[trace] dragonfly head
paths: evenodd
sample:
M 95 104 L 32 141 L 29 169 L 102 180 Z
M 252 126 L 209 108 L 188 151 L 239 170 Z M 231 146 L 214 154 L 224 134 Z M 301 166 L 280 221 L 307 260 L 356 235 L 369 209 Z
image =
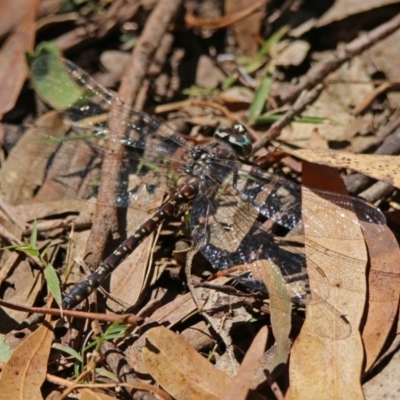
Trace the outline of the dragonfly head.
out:
M 247 135 L 247 131 L 243 125 L 239 124 L 235 124 L 230 128 L 220 128 L 215 131 L 214 136 L 215 138 L 220 140 L 229 145 L 235 152 L 237 156 L 243 158 L 247 158 L 251 155 L 252 151 L 252 145 L 250 140 Z

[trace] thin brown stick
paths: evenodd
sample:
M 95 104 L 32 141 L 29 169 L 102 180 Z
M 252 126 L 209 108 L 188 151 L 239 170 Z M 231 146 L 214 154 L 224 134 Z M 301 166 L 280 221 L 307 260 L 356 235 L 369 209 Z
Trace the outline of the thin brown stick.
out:
M 142 318 L 132 314 L 119 315 L 113 314 L 96 313 L 88 312 L 83 312 L 71 310 L 64 310 L 53 308 L 29 307 L 16 304 L 4 301 L 0 299 L 0 306 L 18 311 L 58 316 L 71 317 L 94 320 L 113 323 L 119 321 L 122 323 L 126 323 L 134 326 L 138 325 L 144 321 Z
M 74 48 L 97 42 L 108 35 L 126 22 L 132 20 L 139 9 L 141 4 L 137 1 L 115 0 L 110 6 L 105 13 L 96 15 L 85 23 L 78 26 L 76 28 L 61 35 L 55 40 L 56 45 L 62 52 L 69 51 Z
M 151 14 L 133 52 L 121 82 L 118 97 L 126 103 L 131 104 L 135 102 L 148 70 L 150 63 L 161 40 L 176 12 L 180 4 L 180 0 L 160 0 Z M 111 148 L 110 157 L 104 157 L 98 200 L 98 205 L 91 232 L 86 249 L 88 256 L 85 260 L 90 266 L 96 266 L 100 263 L 110 232 L 116 239 L 118 230 L 117 211 L 102 205 L 112 203 L 112 199 L 117 199 L 117 187 L 114 183 L 120 181 L 123 159 L 125 151 L 124 146 L 110 140 L 108 144 Z M 124 128 L 123 121 L 119 121 L 122 115 L 116 114 L 112 106 L 109 116 L 109 126 L 114 136 L 119 134 L 122 138 L 125 132 L 121 132 Z
M 267 0 L 260 0 L 260 1 L 232 14 L 227 14 L 221 17 L 211 19 L 207 19 L 199 18 L 191 14 L 187 13 L 185 16 L 185 22 L 188 27 L 193 28 L 213 29 L 217 29 L 229 26 L 245 19 L 255 13 L 260 11 L 265 4 Z
M 268 131 L 253 144 L 253 152 L 254 152 L 261 148 L 269 141 L 277 137 L 280 133 L 282 129 L 292 121 L 293 117 L 300 114 L 306 107 L 312 103 L 318 98 L 322 91 L 324 87 L 321 83 L 314 88 L 315 89 L 309 91 L 305 91 L 299 96 L 294 104 L 284 115 L 281 119 L 272 124 Z
M 376 145 L 382 143 L 372 154 L 391 155 L 400 154 L 400 116 L 389 123 L 376 134 L 377 140 Z M 355 194 L 367 188 L 374 180 L 360 173 L 355 173 L 345 177 L 345 184 L 348 191 Z
M 283 93 L 278 96 L 277 100 L 279 104 L 284 104 L 292 101 L 299 96 L 302 91 L 313 87 L 324 80 L 328 75 L 328 74 L 337 69 L 344 63 L 356 55 L 360 54 L 365 50 L 369 48 L 376 43 L 385 38 L 397 30 L 400 26 L 400 14 L 397 14 L 395 17 L 367 33 L 349 43 L 342 49 L 327 57 L 316 64 L 302 77 L 297 85 L 290 87 Z

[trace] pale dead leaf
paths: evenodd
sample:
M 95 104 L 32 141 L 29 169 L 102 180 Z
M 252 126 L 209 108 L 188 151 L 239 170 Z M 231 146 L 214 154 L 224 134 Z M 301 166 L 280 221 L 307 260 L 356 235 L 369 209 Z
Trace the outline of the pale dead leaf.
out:
M 289 337 L 291 329 L 291 319 L 292 305 L 289 293 L 286 288 L 286 285 L 279 268 L 270 260 L 260 260 L 248 266 L 255 280 L 263 282 L 269 293 L 270 305 L 270 315 L 272 330 L 274 334 L 276 345 L 274 360 L 272 364 L 272 373 L 280 374 L 276 369 L 277 367 L 282 368 L 287 362 L 290 351 L 290 342 Z
M 329 146 L 326 140 L 320 134 L 318 129 L 314 128 L 311 133 L 310 139 L 308 144 L 308 148 L 311 149 L 327 149 L 330 147 Z
M 151 319 L 156 321 L 164 326 L 170 327 L 181 321 L 186 318 L 197 310 L 197 306 L 193 299 L 192 293 L 186 293 L 186 294 L 175 297 L 175 299 L 167 303 L 161 307 L 158 307 L 151 316 Z
M 268 329 L 265 325 L 258 333 L 254 339 L 243 360 L 240 366 L 237 374 L 233 380 L 232 384 L 229 389 L 222 398 L 222 400 L 229 400 L 236 399 L 234 400 L 246 399 L 249 391 L 250 385 L 257 368 L 263 364 L 263 356 L 268 337 Z
M 362 330 L 362 337 L 365 349 L 365 371 L 368 371 L 382 351 L 395 321 L 397 320 L 397 316 L 399 304 L 400 288 L 400 274 L 399 269 L 400 251 L 398 243 L 392 232 L 387 228 L 379 237 L 374 239 L 366 238 L 370 260 L 370 269 L 368 277 L 368 305 L 365 325 Z M 368 225 L 364 228 L 368 231 Z
M 348 140 L 346 128 L 355 118 L 338 100 L 327 91 L 323 91 L 317 100 L 313 104 L 309 106 L 304 114 L 310 117 L 316 117 L 323 118 L 324 122 L 317 125 L 313 123 L 298 122 L 294 121 L 283 129 L 278 139 L 301 148 L 306 148 L 312 131 L 317 127 L 319 132 L 324 139 L 337 141 Z
M 49 132 L 55 137 L 63 137 L 67 131 L 67 129 L 60 116 L 55 112 L 49 112 L 38 119 L 37 126 L 28 129 L 23 136 L 13 148 L 9 156 L 0 171 L 0 189 L 3 194 L 4 200 L 11 204 L 17 204 L 25 202 L 31 199 L 34 194 L 43 182 L 45 176 L 49 158 L 54 154 L 55 150 L 59 147 L 59 143 L 44 143 L 37 141 L 44 129 Z M 26 173 L 30 171 L 35 173 Z
M 7 265 L 9 260 L 14 260 L 18 266 L 17 268 L 12 268 L 12 272 L 6 279 L 7 285 L 6 283 L 3 295 L 3 299 L 16 304 L 23 304 L 27 306 L 32 306 L 37 298 L 38 294 L 42 288 L 43 282 L 43 275 L 40 270 L 31 266 L 30 262 L 26 258 L 21 260 L 21 256 L 15 253 L 15 257 L 12 257 L 1 267 L 5 268 Z M 7 315 L 8 320 L 3 319 L 4 329 L 11 321 L 11 319 L 19 323 L 21 323 L 28 317 L 29 313 L 9 309 L 7 310 L 4 309 Z
M 307 55 L 311 45 L 307 42 L 302 40 L 296 40 L 291 42 L 285 41 L 280 42 L 278 46 L 281 47 L 285 46 L 283 50 L 279 52 L 279 47 L 277 50 L 279 53 L 275 61 L 276 65 L 281 66 L 298 66 L 303 62 Z
M 329 92 L 333 94 L 335 98 L 339 100 L 342 105 L 349 109 L 357 106 L 374 90 L 374 86 L 363 62 L 360 56 L 357 56 L 352 58 L 350 62 L 342 64 L 340 68 L 330 75 L 328 79 L 331 79 L 337 81 L 335 83 L 329 86 Z M 366 83 L 359 84 L 360 80 L 361 81 Z
M 336 168 L 347 168 L 356 171 L 393 186 L 400 187 L 400 158 L 397 156 L 360 154 L 355 154 L 330 150 L 314 150 L 302 149 L 300 150 L 288 151 L 288 153 L 303 160 Z
M 42 325 L 23 342 L 13 353 L 10 359 L 4 367 L 0 380 L 0 400 L 24 400 L 38 400 L 42 398 L 40 389 L 45 379 L 48 366 L 48 359 L 53 339 L 53 332 L 48 326 Z
M 82 211 L 87 211 L 88 207 L 88 203 L 80 200 L 67 199 L 61 200 L 49 201 L 45 203 L 33 203 L 16 205 L 14 209 L 15 209 L 24 221 L 32 221 L 35 219 L 41 219 L 50 217 L 54 217 L 56 215 L 72 213 L 75 214 Z
M 5 37 L 13 29 L 20 23 L 26 12 L 25 7 L 21 7 L 21 3 L 14 2 L 13 0 L 2 0 L 2 6 L 0 10 L 0 19 L 2 22 L 0 29 L 0 37 Z
M 14 107 L 16 101 L 27 76 L 27 70 L 25 62 L 25 53 L 33 50 L 35 38 L 35 24 L 37 11 L 39 4 L 39 0 L 20 0 L 19 5 L 19 9 L 24 11 L 19 22 L 16 24 L 14 29 L 2 46 L 0 53 L 0 97 L 2 100 L 0 104 L 0 119 L 2 119 L 3 115 Z M 3 3 L 2 8 L 7 7 Z
M 132 306 L 136 304 L 142 297 L 145 289 L 148 285 L 157 280 L 162 271 L 155 268 L 150 268 L 152 263 L 151 258 L 153 254 L 152 250 L 154 241 L 154 236 L 158 237 L 159 229 L 156 234 L 145 240 L 139 245 L 137 249 L 124 260 L 114 272 L 111 276 L 110 287 L 110 293 L 115 297 Z M 146 177 L 146 185 L 142 185 L 137 192 L 137 198 L 135 201 L 135 208 L 130 207 L 127 211 L 127 232 L 133 232 L 150 217 L 148 210 L 155 209 L 161 205 L 166 188 L 166 182 L 150 172 Z M 110 299 L 106 302 L 114 311 L 118 311 L 121 307 Z M 157 189 L 150 193 L 147 189 L 149 187 L 154 187 Z
M 259 36 L 264 12 L 260 10 L 245 18 L 233 24 L 232 27 L 237 43 L 241 50 L 248 56 L 255 56 L 257 52 L 258 46 L 256 39 Z M 225 11 L 227 15 L 240 11 L 247 7 L 260 3 L 259 0 L 225 0 Z
M 328 10 L 327 12 L 320 17 L 316 25 L 317 27 L 321 27 L 340 20 L 366 12 L 381 8 L 388 5 L 398 3 L 394 0 L 366 0 L 361 2 L 358 0 L 336 0 Z
M 400 82 L 400 75 L 399 70 L 397 67 L 400 61 L 400 50 L 398 45 L 400 40 L 400 31 L 398 30 L 389 36 L 379 41 L 362 55 L 368 64 L 372 63 L 375 66 L 376 70 L 383 74 L 389 82 Z M 400 94 L 398 90 L 390 90 L 387 94 L 391 106 L 394 110 L 400 106 Z
M 111 400 L 116 398 L 101 392 L 95 391 L 88 389 L 84 389 L 80 390 L 81 395 L 80 399 L 83 400 Z
M 339 207 L 315 194 L 312 189 L 326 190 L 346 196 L 345 188 L 336 171 L 330 168 L 303 163 L 303 202 L 307 201 L 307 209 L 314 211 L 303 215 L 305 227 L 306 251 L 307 261 L 313 260 L 316 255 L 314 249 L 315 243 L 326 248 L 324 265 L 316 263 L 324 272 L 330 285 L 330 290 L 326 301 L 340 314 L 344 316 L 351 326 L 351 334 L 335 339 L 313 335 L 311 329 L 303 329 L 293 345 L 290 366 L 290 398 L 329 398 L 333 399 L 342 398 L 363 399 L 360 379 L 363 362 L 363 347 L 359 331 L 360 323 L 364 312 L 366 296 L 366 276 L 367 254 L 361 227 L 357 228 L 354 224 L 355 215 L 351 210 L 342 208 L 343 222 L 349 221 L 348 232 L 352 232 L 352 238 L 342 239 L 347 236 L 339 231 L 333 236 L 335 224 L 324 216 L 328 207 Z M 335 321 L 340 322 L 340 318 L 336 320 L 326 319 L 320 312 L 321 299 L 315 299 L 307 306 L 307 317 L 303 327 L 317 328 L 320 323 L 324 332 L 327 324 L 331 324 L 330 329 L 336 331 Z M 329 238 L 325 237 L 312 238 L 313 246 L 309 246 L 310 240 L 307 236 L 307 230 L 312 229 L 315 221 L 320 224 L 325 223 L 331 234 Z M 319 281 L 315 279 L 316 270 L 309 269 L 310 286 L 312 291 L 318 292 Z M 351 279 L 351 290 L 344 284 Z M 318 197 L 311 202 L 308 201 L 312 196 Z M 320 206 L 322 201 L 326 202 L 325 207 Z
M 246 105 L 248 107 L 252 102 L 254 98 L 254 92 L 248 88 L 239 86 L 233 86 L 228 89 L 223 91 L 219 94 L 219 98 L 230 106 L 236 106 L 238 107 Z
M 383 399 L 392 400 L 397 400 L 400 392 L 400 381 L 398 378 L 400 367 L 399 336 L 400 328 L 398 325 L 397 330 L 397 337 L 395 341 L 387 351 L 385 355 L 385 361 L 381 360 L 384 365 L 384 368 L 379 368 L 379 372 L 375 374 L 372 378 L 363 385 L 364 395 L 367 400 Z
M 213 89 L 217 87 L 217 86 L 221 84 L 225 78 L 225 76 L 221 70 L 217 67 L 211 58 L 205 55 L 201 55 L 198 62 L 197 66 L 195 84 L 200 87 L 204 88 Z
M 164 326 L 170 327 L 181 321 L 189 315 L 194 313 L 197 309 L 197 305 L 194 301 L 191 293 L 186 293 L 185 295 L 177 296 L 174 300 L 169 302 L 162 306 L 157 308 L 151 316 L 148 322 L 153 325 L 155 321 Z M 133 366 L 138 373 L 147 373 L 143 365 L 141 355 L 142 350 L 145 345 L 146 339 L 145 335 L 141 335 L 132 345 L 127 348 L 126 353 L 127 359 L 130 365 Z M 146 325 L 141 328 L 145 329 Z
M 194 400 L 213 399 L 217 400 L 224 394 L 232 382 L 231 378 L 217 369 L 203 357 L 198 353 L 181 337 L 175 334 L 168 329 L 163 327 L 158 327 L 152 329 L 147 332 L 147 337 L 149 342 L 147 347 L 143 349 L 143 362 L 147 370 L 160 385 L 175 398 L 184 400 L 189 399 Z

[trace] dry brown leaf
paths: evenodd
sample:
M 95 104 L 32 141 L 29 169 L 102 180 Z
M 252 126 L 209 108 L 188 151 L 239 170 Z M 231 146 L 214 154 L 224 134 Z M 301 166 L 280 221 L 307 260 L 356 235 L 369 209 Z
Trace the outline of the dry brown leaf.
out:
M 159 268 L 148 268 L 151 264 L 152 250 L 154 240 L 149 239 L 144 241 L 140 246 L 121 263 L 111 276 L 110 289 L 110 293 L 117 298 L 130 305 L 135 305 L 141 298 L 146 287 L 157 279 L 162 272 Z M 165 191 L 165 183 L 159 177 L 149 174 L 145 179 L 146 185 L 140 187 L 137 193 L 137 200 L 135 200 L 135 208 L 128 208 L 127 215 L 127 232 L 133 232 L 144 222 L 149 218 L 148 210 L 155 209 L 161 205 Z M 108 304 L 116 311 L 120 308 L 116 303 L 109 299 Z M 156 190 L 150 194 L 146 187 L 152 183 Z
M 39 4 L 39 0 L 21 0 L 18 4 L 20 10 L 24 10 L 24 14 L 14 30 L 6 40 L 1 50 L 0 55 L 0 119 L 7 112 L 13 108 L 18 97 L 23 84 L 27 75 L 27 70 L 25 62 L 25 53 L 33 50 L 35 35 L 35 28 L 36 15 Z
M 88 203 L 80 200 L 75 200 L 68 198 L 70 199 L 61 200 L 49 201 L 45 203 L 36 203 L 24 204 L 16 205 L 14 208 L 23 221 L 32 221 L 35 219 L 40 219 L 50 217 L 54 217 L 54 215 L 66 214 L 71 213 L 75 214 L 82 211 L 87 211 L 88 207 Z
M 358 172 L 399 188 L 400 186 L 400 157 L 396 156 L 361 154 L 355 154 L 330 150 L 316 150 L 302 149 L 300 150 L 288 151 L 288 153 L 303 160 L 336 168 L 347 168 Z
M 151 316 L 148 323 L 152 324 L 156 321 L 166 327 L 170 327 L 181 321 L 189 315 L 193 313 L 197 310 L 197 306 L 194 301 L 191 293 L 186 294 L 181 296 L 177 296 L 173 301 L 169 302 L 162 306 L 157 308 Z M 137 372 L 142 373 L 147 373 L 142 363 L 140 355 L 145 344 L 146 337 L 143 335 L 131 345 L 127 348 L 126 353 L 127 359 L 130 365 L 134 367 Z M 145 329 L 145 324 L 142 328 Z
M 310 149 L 327 149 L 330 147 L 329 146 L 326 140 L 320 134 L 318 129 L 314 128 L 311 133 L 310 138 L 308 145 L 309 150 Z
M 366 382 L 363 386 L 364 393 L 367 400 L 383 399 L 392 400 L 397 400 L 400 389 L 400 381 L 398 378 L 400 367 L 400 353 L 398 350 L 400 342 L 399 339 L 400 326 L 397 326 L 397 337 L 388 350 L 382 360 L 385 368 L 379 368 L 379 373 L 374 374 L 370 380 Z
M 3 38 L 19 23 L 23 17 L 25 13 L 25 8 L 21 7 L 21 3 L 13 0 L 2 0 L 0 11 L 0 19 L 2 23 L 0 27 L 0 37 Z
M 333 94 L 335 98 L 339 100 L 341 105 L 350 110 L 354 107 L 359 106 L 360 102 L 368 96 L 375 89 L 371 79 L 360 56 L 356 57 L 353 57 L 351 61 L 342 65 L 342 66 L 329 76 L 329 79 L 335 80 L 336 82 L 329 86 L 329 92 Z M 363 84 L 359 84 L 360 81 L 364 82 Z
M 398 312 L 400 293 L 400 274 L 399 269 L 400 251 L 398 242 L 392 232 L 387 228 L 377 239 L 366 238 L 370 260 L 370 269 L 368 277 L 368 290 L 369 294 L 367 312 L 365 325 L 362 330 L 362 337 L 365 349 L 365 371 L 368 371 L 380 354 L 386 342 L 394 323 L 398 318 Z M 368 230 L 368 226 L 364 228 Z
M 41 117 L 37 122 L 37 126 L 29 129 L 13 148 L 9 156 L 0 171 L 0 189 L 4 196 L 4 200 L 11 204 L 18 204 L 30 200 L 37 189 L 41 185 L 46 174 L 46 169 L 49 159 L 59 145 L 58 143 L 48 143 L 44 144 L 37 141 L 37 137 L 44 128 L 55 137 L 63 137 L 67 130 L 60 116 L 54 112 L 49 112 Z
M 354 213 L 347 209 L 341 208 L 336 213 L 343 215 L 343 225 L 349 220 L 348 232 L 352 232 L 352 238 L 344 238 L 343 232 L 334 232 L 335 224 L 326 217 L 325 212 L 327 208 L 339 207 L 315 194 L 312 189 L 326 190 L 346 196 L 346 192 L 343 183 L 334 169 L 303 163 L 303 202 L 313 197 L 318 197 L 307 204 L 307 208 L 313 212 L 304 215 L 307 262 L 312 261 L 322 269 L 329 283 L 330 290 L 326 300 L 314 299 L 307 308 L 307 317 L 303 328 L 309 325 L 316 330 L 320 324 L 322 330 L 329 328 L 333 331 L 340 327 L 340 315 L 344 316 L 351 326 L 351 333 L 346 337 L 336 336 L 340 339 L 332 339 L 312 334 L 312 329 L 302 329 L 292 348 L 290 368 L 290 399 L 304 398 L 329 398 L 333 399 L 344 398 L 363 399 L 360 379 L 363 365 L 363 347 L 359 331 L 360 323 L 364 312 L 366 297 L 366 276 L 367 254 L 362 230 L 354 225 Z M 313 246 L 309 246 L 311 241 L 307 234 L 307 229 L 312 229 L 317 221 L 321 230 L 321 224 L 325 223 L 331 237 L 320 237 L 312 239 Z M 334 320 L 320 312 L 321 305 L 328 304 L 336 310 L 338 318 Z M 310 287 L 313 292 L 319 292 L 319 279 L 315 279 L 316 271 L 309 269 Z M 318 261 L 319 257 L 314 250 L 315 244 L 322 246 L 326 249 L 324 256 L 324 265 Z M 325 207 L 319 206 L 325 201 Z
M 79 398 L 82 400 L 111 400 L 116 398 L 101 392 L 95 391 L 88 389 L 84 389 L 80 390 L 81 397 Z
M 185 16 L 185 22 L 187 26 L 192 27 L 197 27 L 205 29 L 217 29 L 228 26 L 246 18 L 254 13 L 258 13 L 260 8 L 266 3 L 266 0 L 259 0 L 253 4 L 232 14 L 223 16 L 219 18 L 209 19 L 203 19 L 187 13 Z
M 379 72 L 390 82 L 398 83 L 400 80 L 400 75 L 398 67 L 400 60 L 400 50 L 398 44 L 400 40 L 400 32 L 398 29 L 396 32 L 384 39 L 378 42 L 364 53 L 363 56 L 366 61 L 370 66 L 371 62 Z M 390 90 L 387 94 L 392 109 L 397 109 L 400 105 L 400 95 L 399 90 Z
M 198 61 L 196 71 L 195 84 L 200 87 L 210 89 L 216 89 L 224 81 L 225 77 L 223 73 L 212 58 L 206 55 L 201 55 Z
M 168 325 L 170 327 L 181 321 L 193 313 L 197 310 L 197 306 L 193 299 L 192 293 L 186 293 L 186 294 L 175 297 L 175 299 L 167 303 L 162 306 L 157 308 L 151 316 L 151 319 L 156 321 L 164 326 Z
M 18 267 L 13 269 L 11 275 L 7 277 L 3 297 L 4 300 L 17 304 L 23 304 L 27 306 L 32 306 L 37 298 L 38 294 L 42 288 L 43 282 L 43 276 L 42 271 L 36 268 L 32 268 L 29 261 L 26 258 L 21 261 L 21 257 L 17 257 Z M 28 317 L 29 313 L 13 310 L 6 310 L 7 316 L 7 320 L 2 321 L 4 328 L 12 321 L 13 322 L 21 323 Z
M 232 383 L 232 379 L 222 372 L 217 369 L 203 357 L 198 353 L 181 337 L 175 334 L 168 329 L 163 327 L 159 327 L 151 329 L 147 333 L 148 343 L 147 347 L 143 349 L 143 362 L 147 370 L 158 383 L 169 393 L 175 398 L 184 400 L 189 399 L 194 400 L 213 399 L 218 400 L 225 393 Z
M 232 27 L 237 43 L 243 53 L 249 56 L 255 56 L 257 52 L 258 46 L 256 39 L 260 34 L 261 25 L 264 13 L 261 9 L 246 18 L 233 24 Z M 259 0 L 225 0 L 225 11 L 227 15 L 239 12 L 245 8 L 250 6 L 259 4 Z
M 290 351 L 290 343 L 289 336 L 291 329 L 291 319 L 292 305 L 289 293 L 286 288 L 286 284 L 278 267 L 270 260 L 262 260 L 250 265 L 250 270 L 257 281 L 263 282 L 269 293 L 270 305 L 270 316 L 272 329 L 276 343 L 276 351 L 274 355 L 274 359 L 272 365 L 272 374 L 279 374 L 280 370 L 274 370 L 277 368 L 282 368 L 287 362 Z
M 305 115 L 312 117 L 324 118 L 324 122 L 317 125 L 319 132 L 324 139 L 337 141 L 348 140 L 346 127 L 353 123 L 355 117 L 339 102 L 335 96 L 331 95 L 328 91 L 324 91 L 314 103 L 307 108 Z M 316 126 L 315 123 L 298 122 L 294 121 L 288 126 L 284 127 L 279 137 L 281 141 L 303 148 L 307 147 L 311 133 Z
M 239 86 L 233 86 L 219 93 L 219 98 L 231 108 L 237 107 L 238 108 L 248 108 L 252 102 L 254 98 L 254 92 L 248 88 Z
M 11 357 L 4 367 L 0 380 L 0 400 L 20 400 L 24 399 L 31 400 L 38 400 L 42 398 L 40 389 L 45 379 L 48 366 L 48 360 L 53 339 L 53 333 L 51 328 L 45 325 L 41 325 L 37 330 L 28 337 L 21 345 L 16 348 Z
M 247 399 L 248 392 L 254 375 L 257 368 L 263 364 L 263 355 L 268 337 L 268 329 L 265 325 L 258 333 L 254 339 L 244 358 L 234 379 L 229 389 L 222 398 L 222 400 L 243 400 Z
M 372 12 L 376 9 L 378 9 L 388 5 L 397 3 L 397 0 L 367 0 L 363 1 L 355 0 L 336 0 L 328 10 L 327 12 L 320 17 L 316 25 L 316 26 L 321 27 L 329 24 L 334 22 L 342 20 L 346 18 L 368 12 L 368 11 Z
M 288 67 L 289 66 L 298 66 L 303 62 L 307 55 L 310 49 L 310 45 L 308 42 L 301 40 L 297 40 L 293 41 L 282 41 L 279 45 L 277 49 L 279 53 L 275 61 L 276 65 Z M 282 51 L 278 50 L 282 47 Z

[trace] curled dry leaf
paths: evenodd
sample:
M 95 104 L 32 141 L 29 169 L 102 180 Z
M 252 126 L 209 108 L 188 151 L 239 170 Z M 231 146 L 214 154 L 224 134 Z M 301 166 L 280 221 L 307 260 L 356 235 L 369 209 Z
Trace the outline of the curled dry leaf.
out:
M 274 360 L 272 364 L 272 374 L 280 374 L 276 368 L 282 368 L 287 362 L 290 351 L 290 343 L 289 336 L 291 329 L 291 319 L 292 305 L 289 293 L 286 288 L 286 284 L 278 266 L 275 266 L 271 260 L 261 260 L 261 268 L 255 266 L 260 265 L 260 260 L 254 266 L 250 265 L 250 269 L 256 280 L 263 282 L 267 289 L 269 294 L 270 304 L 270 314 L 272 329 L 274 334 L 276 345 L 276 351 L 274 355 Z
M 312 189 L 327 190 L 346 196 L 346 192 L 343 183 L 334 169 L 303 163 L 303 203 L 315 196 L 319 197 L 316 204 L 326 201 L 326 207 L 314 207 L 313 213 L 303 215 L 305 226 L 305 240 L 307 261 L 312 261 L 320 267 L 329 282 L 329 293 L 326 300 L 314 297 L 307 309 L 307 316 L 304 326 L 311 325 L 316 330 L 314 336 L 311 329 L 303 329 L 293 345 L 291 356 L 290 375 L 290 398 L 349 398 L 354 399 L 363 398 L 360 379 L 364 352 L 359 329 L 365 306 L 366 296 L 366 276 L 367 254 L 361 226 L 354 226 L 354 213 L 349 209 L 340 208 L 340 214 L 343 220 L 337 225 L 322 214 L 330 207 L 339 207 L 339 205 L 330 203 L 318 196 Z M 312 228 L 315 223 L 325 225 L 330 237 L 312 237 L 313 246 L 309 246 L 310 239 L 307 235 L 307 228 Z M 310 270 L 309 274 L 311 291 L 318 293 L 319 280 L 314 277 L 316 271 Z M 324 263 L 318 263 L 318 255 L 313 251 L 316 243 L 326 249 Z M 318 335 L 318 326 L 323 332 L 327 329 L 338 330 L 337 339 Z M 328 304 L 339 314 L 339 318 L 331 319 L 329 314 L 322 312 Z M 345 227 L 348 220 L 347 232 L 335 231 L 335 227 Z M 348 336 L 340 334 L 347 324 L 349 328 Z M 312 203 L 306 206 L 312 208 Z
M 53 339 L 53 330 L 44 324 L 33 333 L 19 346 L 18 346 L 5 366 L 0 379 L 0 400 L 21 399 L 38 400 L 42 398 L 40 389 L 46 377 L 48 359 Z
M 370 271 L 368 277 L 368 303 L 365 326 L 362 329 L 362 337 L 365 349 L 365 371 L 368 371 L 382 351 L 396 318 L 398 312 L 400 291 L 400 271 L 399 267 L 400 251 L 399 246 L 392 232 L 388 228 L 376 239 L 366 238 L 367 247 L 370 259 Z
M 169 393 L 175 398 L 184 400 L 189 399 L 193 400 L 214 399 L 220 399 L 228 389 L 232 383 L 232 379 L 222 372 L 217 369 L 196 351 L 180 336 L 163 327 L 156 327 L 147 332 L 148 345 L 143 350 L 143 362 L 147 370 L 158 383 Z
M 330 150 L 314 150 L 302 149 L 300 150 L 288 151 L 288 153 L 303 160 L 336 168 L 347 168 L 361 173 L 368 176 L 399 188 L 400 186 L 400 158 L 397 156 L 360 154 L 355 154 Z

